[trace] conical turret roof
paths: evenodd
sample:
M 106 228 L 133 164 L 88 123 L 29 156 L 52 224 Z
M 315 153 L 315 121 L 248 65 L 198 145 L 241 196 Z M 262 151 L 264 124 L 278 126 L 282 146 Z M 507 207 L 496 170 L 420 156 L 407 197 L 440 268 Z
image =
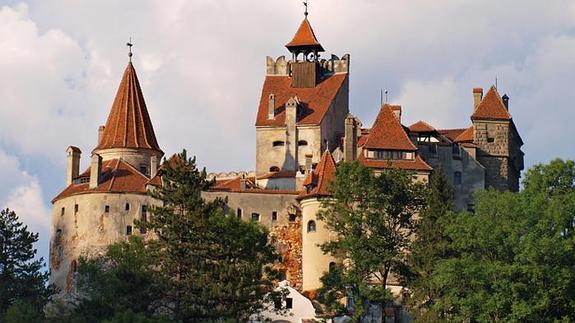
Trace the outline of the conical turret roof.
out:
M 161 151 L 157 142 L 153 127 L 147 109 L 140 85 L 134 67 L 130 61 L 125 70 L 114 101 L 99 143 L 95 150 L 99 150 L 117 148 L 125 148 L 148 149 Z
M 291 41 L 286 46 L 290 51 L 297 50 L 306 50 L 304 49 L 312 50 L 316 50 L 319 52 L 323 52 L 324 50 L 322 46 L 317 39 L 309 21 L 306 17 L 301 23 L 299 28 Z

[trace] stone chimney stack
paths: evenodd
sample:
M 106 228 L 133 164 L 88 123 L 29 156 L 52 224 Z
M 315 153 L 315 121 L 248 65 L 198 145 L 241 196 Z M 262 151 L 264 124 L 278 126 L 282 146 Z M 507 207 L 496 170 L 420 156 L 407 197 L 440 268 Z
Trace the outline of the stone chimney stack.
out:
M 480 103 L 483 97 L 483 89 L 481 88 L 474 88 L 473 91 L 474 107 L 473 111 L 475 111 Z
M 507 111 L 509 111 L 509 96 L 506 94 L 504 94 L 502 98 L 503 103 Z
M 159 161 L 159 157 L 155 155 L 152 155 L 150 159 L 150 178 L 152 178 L 157 174 Z
M 354 117 L 349 113 L 345 120 L 344 139 L 343 151 L 344 149 L 343 158 L 344 162 L 350 162 L 354 161 L 357 157 L 357 148 L 358 130 L 358 126 L 356 121 Z
M 69 146 L 67 150 L 66 149 L 67 154 L 67 158 L 66 179 L 66 186 L 70 185 L 73 181 L 79 174 L 79 170 L 81 155 L 81 150 L 77 147 L 73 146 Z
M 246 180 L 245 176 L 242 176 L 240 179 L 240 190 L 242 191 L 246 190 L 247 185 L 246 184 Z
M 101 142 L 102 138 L 105 128 L 106 127 L 102 125 L 102 126 L 99 127 L 98 132 L 98 145 Z
M 101 182 L 102 162 L 102 158 L 100 155 L 96 154 L 92 154 L 90 166 L 90 177 L 89 188 L 92 189 L 96 188 L 100 183 Z
M 275 94 L 271 93 L 269 96 L 268 105 L 268 119 L 270 119 L 270 120 L 275 118 Z

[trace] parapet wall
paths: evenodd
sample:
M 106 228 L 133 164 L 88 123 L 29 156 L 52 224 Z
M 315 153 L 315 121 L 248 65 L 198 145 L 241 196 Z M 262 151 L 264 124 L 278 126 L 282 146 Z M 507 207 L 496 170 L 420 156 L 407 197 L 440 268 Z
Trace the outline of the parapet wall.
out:
M 350 58 L 350 54 L 345 54 L 341 59 L 335 55 L 332 55 L 330 59 L 321 59 L 319 62 L 323 74 L 349 73 Z M 274 60 L 273 57 L 268 56 L 266 59 L 266 75 L 288 76 L 291 75 L 291 65 L 294 61 L 293 60 L 287 61 L 285 56 L 281 56 Z

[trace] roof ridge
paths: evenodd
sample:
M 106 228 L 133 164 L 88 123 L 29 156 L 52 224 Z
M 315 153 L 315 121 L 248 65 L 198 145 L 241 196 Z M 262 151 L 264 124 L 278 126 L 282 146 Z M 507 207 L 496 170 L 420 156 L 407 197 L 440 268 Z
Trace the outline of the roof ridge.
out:
M 365 148 L 382 149 L 401 150 L 416 151 L 417 147 L 413 143 L 406 132 L 403 126 L 392 110 L 390 105 L 384 104 L 381 108 L 372 127 L 364 145 Z

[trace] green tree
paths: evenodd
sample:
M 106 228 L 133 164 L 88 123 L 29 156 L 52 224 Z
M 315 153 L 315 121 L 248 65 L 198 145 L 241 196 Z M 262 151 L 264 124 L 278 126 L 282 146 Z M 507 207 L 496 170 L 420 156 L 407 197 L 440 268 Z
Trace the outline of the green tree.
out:
M 414 216 L 421 211 L 425 203 L 425 185 L 414 181 L 413 174 L 400 170 L 387 170 L 377 175 L 357 162 L 341 164 L 336 171 L 336 177 L 331 186 L 333 198 L 323 200 L 324 211 L 320 212 L 319 217 L 335 235 L 334 239 L 322 246 L 323 251 L 340 259 L 345 266 L 324 276 L 324 286 L 319 292 L 321 300 L 328 300 L 345 295 L 352 296 L 355 301 L 354 317 L 359 319 L 364 313 L 363 308 L 367 302 L 379 302 L 383 305 L 392 298 L 387 288 L 390 281 L 402 282 L 407 269 L 406 252 L 409 248 L 414 228 Z
M 476 210 L 474 214 L 462 213 L 446 228 L 456 254 L 453 258 L 439 262 L 432 278 L 433 283 L 441 287 L 445 292 L 436 304 L 451 320 L 477 322 L 489 321 L 536 322 L 571 321 L 575 320 L 575 244 L 574 222 L 575 218 L 575 175 L 573 161 L 556 160 L 547 165 L 538 165 L 527 172 L 523 191 L 519 193 L 500 192 L 491 190 L 477 194 L 475 198 Z
M 37 314 L 41 317 L 42 310 L 52 290 L 46 287 L 48 274 L 41 271 L 44 264 L 43 258 L 35 259 L 37 252 L 33 245 L 38 241 L 38 234 L 29 232 L 27 227 L 19 219 L 15 212 L 7 209 L 0 211 L 0 318 L 4 315 L 9 308 L 14 305 L 7 315 L 13 317 L 19 315 L 33 316 Z
M 437 167 L 431 177 L 429 194 L 426 207 L 421 213 L 416 224 L 416 239 L 412 245 L 409 261 L 413 275 L 408 282 L 411 293 L 411 304 L 419 318 L 426 322 L 443 320 L 443 312 L 436 312 L 434 306 L 437 298 L 441 297 L 442 291 L 436 286 L 431 278 L 439 261 L 453 256 L 453 251 L 450 246 L 452 240 L 447 236 L 446 227 L 455 215 L 452 189 L 443 168 Z

